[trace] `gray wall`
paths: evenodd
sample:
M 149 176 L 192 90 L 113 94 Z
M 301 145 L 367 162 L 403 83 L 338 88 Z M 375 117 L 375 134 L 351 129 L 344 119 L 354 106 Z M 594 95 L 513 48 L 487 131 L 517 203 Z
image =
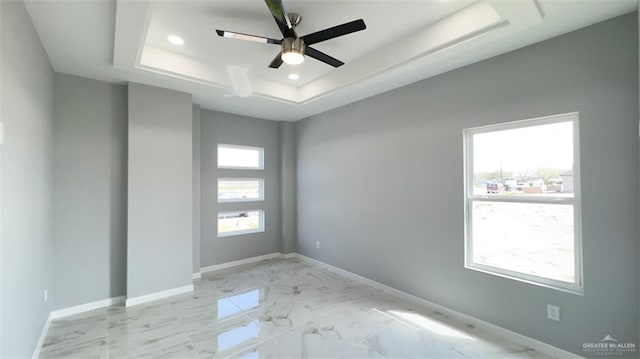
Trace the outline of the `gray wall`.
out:
M 637 15 L 630 14 L 340 108 L 297 123 L 298 169 L 298 252 L 370 278 L 418 296 L 581 355 L 583 342 L 599 341 L 607 333 L 621 341 L 635 341 L 638 337 L 638 52 Z M 584 297 L 463 269 L 463 128 L 564 113 L 579 110 L 583 203 Z M 560 305 L 561 322 L 546 320 L 546 304 Z M 315 248 L 316 239 L 322 241 L 320 250 Z
M 54 210 L 53 221 L 54 247 L 54 309 L 64 308 L 89 302 L 125 295 L 126 289 L 126 201 L 127 87 L 63 74 L 56 74 L 55 85 L 55 115 L 53 131 L 53 165 Z
M 53 120 L 53 95 L 54 73 L 22 1 L 0 1 L 1 23 L 0 71 L 1 75 L 1 120 L 5 128 L 5 143 L 0 145 L 1 169 L 1 248 L 0 253 L 1 293 L 0 334 L 1 348 L 0 357 L 30 357 L 33 353 L 35 346 L 51 308 L 51 304 L 43 302 L 43 290 L 52 288 L 51 185 L 51 128 Z
M 193 250 L 192 223 L 192 170 L 193 165 L 192 100 L 191 95 L 183 93 L 134 83 L 129 83 L 128 174 L 128 239 L 127 262 L 127 297 L 131 298 L 156 292 L 186 286 L 192 284 Z
M 202 190 L 202 226 L 201 263 L 203 267 L 280 251 L 281 235 L 280 220 L 280 175 L 279 130 L 278 122 L 252 118 L 206 110 L 201 110 L 201 136 L 202 144 L 201 160 Z M 236 236 L 217 238 L 217 212 L 237 209 L 265 209 L 265 232 Z M 265 198 L 264 202 L 217 203 L 217 177 L 248 177 L 252 178 L 263 177 L 265 181 Z M 217 169 L 217 143 L 263 147 L 265 152 L 265 170 Z
M 296 251 L 296 152 L 295 123 L 289 122 L 279 122 L 280 140 L 280 153 L 281 171 L 280 175 L 281 193 L 280 205 L 281 209 L 281 252 L 286 253 L 291 253 Z
M 201 109 L 199 105 L 194 105 L 193 108 L 193 188 L 193 267 L 193 273 L 200 273 L 200 257 L 201 253 L 200 249 L 201 243 L 201 212 L 200 208 L 201 204 L 201 160 L 200 156 L 201 150 Z

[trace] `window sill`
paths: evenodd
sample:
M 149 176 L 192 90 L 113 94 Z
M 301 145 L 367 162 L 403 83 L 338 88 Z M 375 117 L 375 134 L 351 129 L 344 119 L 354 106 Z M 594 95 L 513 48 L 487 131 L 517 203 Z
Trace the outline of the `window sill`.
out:
M 465 264 L 465 269 L 471 270 L 487 274 L 530 284 L 546 288 L 568 293 L 581 296 L 584 296 L 584 289 L 582 285 L 568 283 L 564 286 L 558 282 L 540 277 L 539 280 L 535 280 L 521 277 L 519 273 L 512 272 L 513 274 L 509 273 L 510 271 L 483 265 L 473 264 Z

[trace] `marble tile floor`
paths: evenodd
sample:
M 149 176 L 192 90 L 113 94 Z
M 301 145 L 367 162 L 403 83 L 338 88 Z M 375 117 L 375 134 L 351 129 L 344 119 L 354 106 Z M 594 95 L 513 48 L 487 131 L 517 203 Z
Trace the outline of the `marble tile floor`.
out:
M 295 259 L 276 259 L 206 274 L 195 282 L 195 292 L 132 307 L 114 306 L 52 321 L 39 358 L 344 358 L 548 358 L 539 352 L 491 335 L 472 326 L 456 322 L 447 317 L 365 284 Z

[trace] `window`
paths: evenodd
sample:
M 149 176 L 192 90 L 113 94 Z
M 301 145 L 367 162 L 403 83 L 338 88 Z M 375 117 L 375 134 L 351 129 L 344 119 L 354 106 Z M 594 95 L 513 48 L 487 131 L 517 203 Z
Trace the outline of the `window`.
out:
M 218 212 L 218 237 L 222 237 L 243 234 L 255 233 L 264 231 L 264 210 L 249 210 L 245 211 Z
M 219 144 L 218 147 L 218 168 L 245 169 L 256 169 L 260 170 L 264 168 L 264 153 L 263 148 L 255 147 L 233 145 Z
M 218 231 L 218 237 L 226 237 L 261 232 L 265 231 L 264 209 L 238 209 L 238 205 L 234 205 L 234 208 L 227 208 L 234 211 L 225 211 L 228 202 L 251 202 L 264 201 L 264 178 L 245 178 L 246 170 L 264 170 L 264 149 L 259 147 L 222 144 L 218 144 L 218 168 L 225 169 L 224 173 L 232 173 L 233 178 L 218 178 L 217 188 L 218 192 L 218 201 L 220 208 L 217 221 Z
M 256 201 L 260 201 L 264 200 L 264 183 L 263 179 L 259 178 L 233 179 L 220 178 L 218 181 L 218 202 L 233 202 Z
M 578 122 L 578 113 L 560 115 L 465 130 L 465 267 L 501 276 L 582 294 L 582 270 L 581 257 Z

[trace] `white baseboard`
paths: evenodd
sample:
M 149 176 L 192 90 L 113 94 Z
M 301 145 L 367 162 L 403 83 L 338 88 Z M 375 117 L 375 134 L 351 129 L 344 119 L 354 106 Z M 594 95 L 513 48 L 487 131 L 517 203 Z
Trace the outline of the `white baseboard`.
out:
M 118 296 L 120 297 L 115 297 L 92 302 L 79 305 L 62 309 L 52 311 L 50 314 L 50 319 L 57 319 L 68 316 L 81 313 L 122 303 L 125 301 L 125 296 Z
M 211 272 L 238 266 L 275 258 L 282 258 L 283 254 L 278 252 L 244 259 L 229 262 L 216 265 L 209 266 L 201 268 L 201 273 Z
M 282 258 L 287 259 L 291 258 L 295 258 L 297 254 L 293 252 L 291 253 L 282 254 Z
M 115 297 L 92 302 L 57 310 L 51 311 L 44 325 L 39 339 L 34 350 L 32 358 L 37 359 L 39 356 L 48 332 L 50 325 L 53 320 L 81 313 L 122 303 L 125 301 L 126 296 L 118 296 L 120 297 Z
M 200 279 L 201 277 L 201 272 L 197 272 L 192 274 L 192 279 Z
M 41 349 L 43 345 L 49 329 L 52 319 L 50 314 L 44 325 L 39 339 L 34 350 L 34 352 L 32 358 L 34 359 L 38 359 L 40 355 Z
M 126 307 L 129 307 L 157 300 L 176 295 L 185 293 L 190 292 L 194 290 L 193 284 L 185 286 L 174 288 L 166 290 L 153 293 L 126 299 Z
M 556 358 L 584 358 L 575 354 L 504 328 L 479 319 L 410 294 L 340 268 L 300 254 L 295 253 L 295 257 L 305 262 L 319 266 L 348 277 L 355 279 L 399 297 L 447 315 L 451 318 L 460 322 L 473 325 L 487 332 L 533 349 L 541 353 L 549 355 Z

